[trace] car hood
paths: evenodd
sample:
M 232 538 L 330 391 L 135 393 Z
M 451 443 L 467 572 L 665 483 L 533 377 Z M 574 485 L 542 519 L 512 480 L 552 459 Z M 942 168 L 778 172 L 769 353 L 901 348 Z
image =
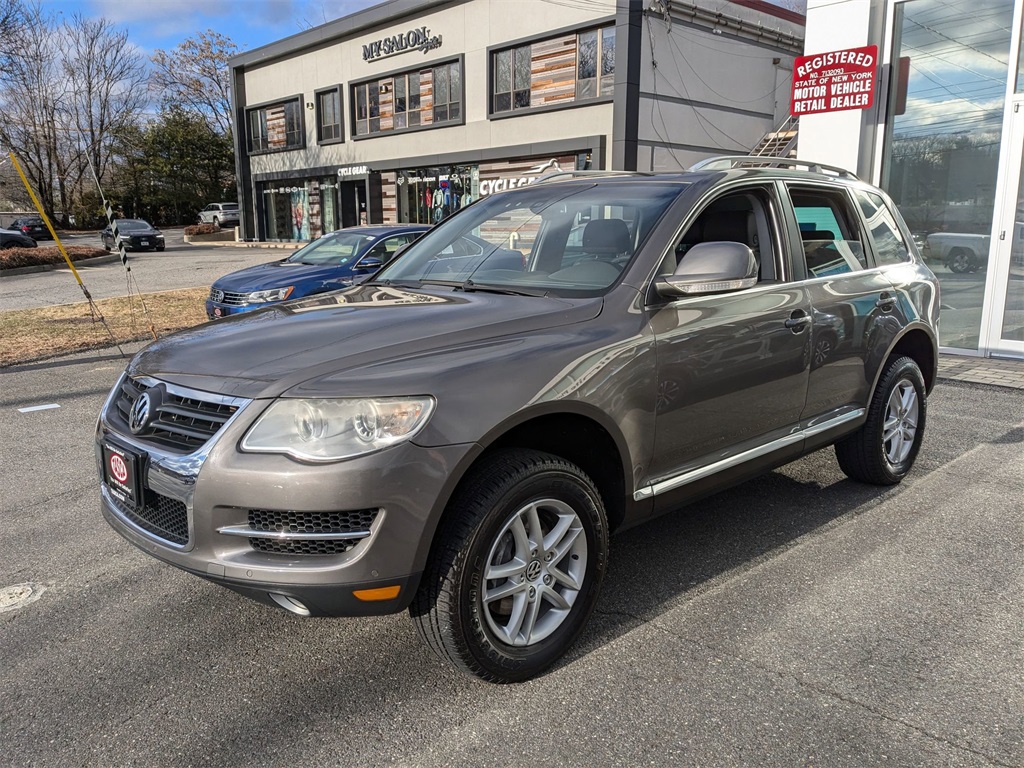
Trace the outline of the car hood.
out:
M 231 292 L 247 292 L 272 289 L 300 282 L 332 280 L 340 276 L 351 274 L 352 261 L 343 265 L 313 265 L 294 262 L 281 261 L 249 267 L 229 274 L 214 281 L 213 288 Z
M 468 293 L 447 287 L 401 288 L 373 284 L 286 302 L 219 320 L 155 341 L 137 355 L 128 367 L 131 376 L 144 375 L 195 389 L 248 398 L 273 397 L 311 379 L 443 349 L 479 344 L 515 334 L 525 334 L 589 320 L 599 315 L 604 301 L 600 298 L 573 299 L 515 296 L 478 292 Z

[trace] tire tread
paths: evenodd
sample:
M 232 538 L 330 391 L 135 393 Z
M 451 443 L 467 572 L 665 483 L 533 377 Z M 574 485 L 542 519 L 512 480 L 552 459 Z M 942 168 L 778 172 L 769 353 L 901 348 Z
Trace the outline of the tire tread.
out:
M 421 584 L 409 610 L 422 639 L 434 653 L 460 670 L 487 682 L 508 683 L 527 678 L 532 674 L 516 675 L 514 669 L 503 675 L 495 674 L 474 657 L 460 637 L 459 586 L 456 579 L 462 571 L 474 535 L 492 507 L 487 503 L 499 497 L 539 471 L 557 471 L 569 474 L 589 488 L 596 499 L 600 498 L 591 480 L 575 465 L 559 457 L 534 450 L 510 449 L 498 452 L 484 461 L 451 500 L 449 510 L 435 536 L 435 547 L 428 561 Z M 606 525 L 600 536 L 607 542 Z M 599 505 L 602 523 L 604 519 L 603 508 Z
M 889 358 L 873 393 L 864 424 L 855 432 L 835 443 L 834 450 L 841 469 L 849 478 L 865 483 L 884 486 L 899 484 L 912 465 L 924 434 L 926 406 L 924 392 L 923 378 L 915 361 L 907 355 Z M 909 364 L 920 386 L 918 435 L 917 443 L 909 457 L 909 465 L 903 473 L 895 474 L 889 469 L 882 458 L 881 443 L 881 430 L 890 389 Z

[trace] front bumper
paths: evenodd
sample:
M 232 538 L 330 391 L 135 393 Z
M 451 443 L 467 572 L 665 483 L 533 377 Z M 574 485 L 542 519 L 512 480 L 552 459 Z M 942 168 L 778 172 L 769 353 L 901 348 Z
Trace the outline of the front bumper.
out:
M 206 314 L 209 319 L 217 319 L 254 310 L 268 305 L 268 303 L 245 305 L 231 305 L 217 302 L 207 299 L 205 304 Z
M 127 238 L 121 237 L 126 249 L 131 251 L 156 250 L 165 248 L 165 238 L 146 237 L 144 238 L 138 237 L 133 237 Z
M 407 443 L 381 452 L 334 464 L 301 464 L 283 456 L 241 453 L 236 445 L 267 403 L 250 401 L 203 447 L 187 455 L 171 455 L 119 428 L 109 414 L 109 399 L 98 424 L 96 455 L 101 478 L 103 473 L 102 442 L 111 440 L 143 455 L 140 474 L 143 491 L 177 503 L 187 519 L 187 534 L 175 544 L 141 526 L 101 481 L 101 511 L 110 525 L 133 544 L 158 559 L 251 597 L 308 615 L 368 615 L 392 613 L 407 607 L 417 588 L 452 470 L 471 449 L 472 444 L 426 448 Z M 342 553 L 312 555 L 262 551 L 238 529 L 249 529 L 252 511 L 289 511 L 301 516 L 367 509 L 377 510 L 367 536 Z M 398 586 L 397 596 L 369 601 L 356 598 L 356 591 Z

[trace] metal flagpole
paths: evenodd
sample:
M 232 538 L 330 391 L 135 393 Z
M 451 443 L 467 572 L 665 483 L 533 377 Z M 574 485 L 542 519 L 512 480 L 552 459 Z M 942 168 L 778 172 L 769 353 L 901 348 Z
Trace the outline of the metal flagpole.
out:
M 31 199 L 64 259 L 71 270 L 76 280 L 87 300 L 93 316 L 101 322 L 123 358 L 125 354 L 85 285 L 79 273 L 75 267 L 31 186 L 12 150 L 8 156 L 21 179 Z
M 106 198 L 91 159 L 89 157 L 89 168 L 96 184 L 103 206 L 107 220 L 113 234 L 115 243 L 118 249 L 120 259 L 126 273 L 126 280 L 129 299 L 131 295 L 133 283 L 149 325 L 149 330 L 155 341 L 159 338 L 153 325 L 142 293 L 134 279 L 128 260 L 126 247 L 120 235 L 113 212 L 112 207 Z

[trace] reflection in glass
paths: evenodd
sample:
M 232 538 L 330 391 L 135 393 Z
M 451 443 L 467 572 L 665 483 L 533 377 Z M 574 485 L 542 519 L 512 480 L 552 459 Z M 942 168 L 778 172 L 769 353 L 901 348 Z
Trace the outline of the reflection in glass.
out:
M 893 60 L 908 57 L 910 65 L 905 112 L 891 117 L 890 143 L 883 179 L 942 284 L 943 306 L 939 340 L 943 346 L 978 349 L 985 281 L 993 219 L 1005 93 L 1008 74 L 1013 0 L 977 0 L 969 5 L 936 0 L 917 0 L 898 5 Z
M 1017 67 L 1017 75 L 1015 91 L 1018 93 L 1024 93 L 1024 20 L 1022 20 L 1021 37 L 1018 56 Z
M 1024 158 L 1022 164 L 1018 184 L 1014 223 L 1011 231 L 1007 236 L 1012 238 L 1010 264 L 1004 308 L 1002 330 L 1002 338 L 1007 340 L 1024 341 Z

